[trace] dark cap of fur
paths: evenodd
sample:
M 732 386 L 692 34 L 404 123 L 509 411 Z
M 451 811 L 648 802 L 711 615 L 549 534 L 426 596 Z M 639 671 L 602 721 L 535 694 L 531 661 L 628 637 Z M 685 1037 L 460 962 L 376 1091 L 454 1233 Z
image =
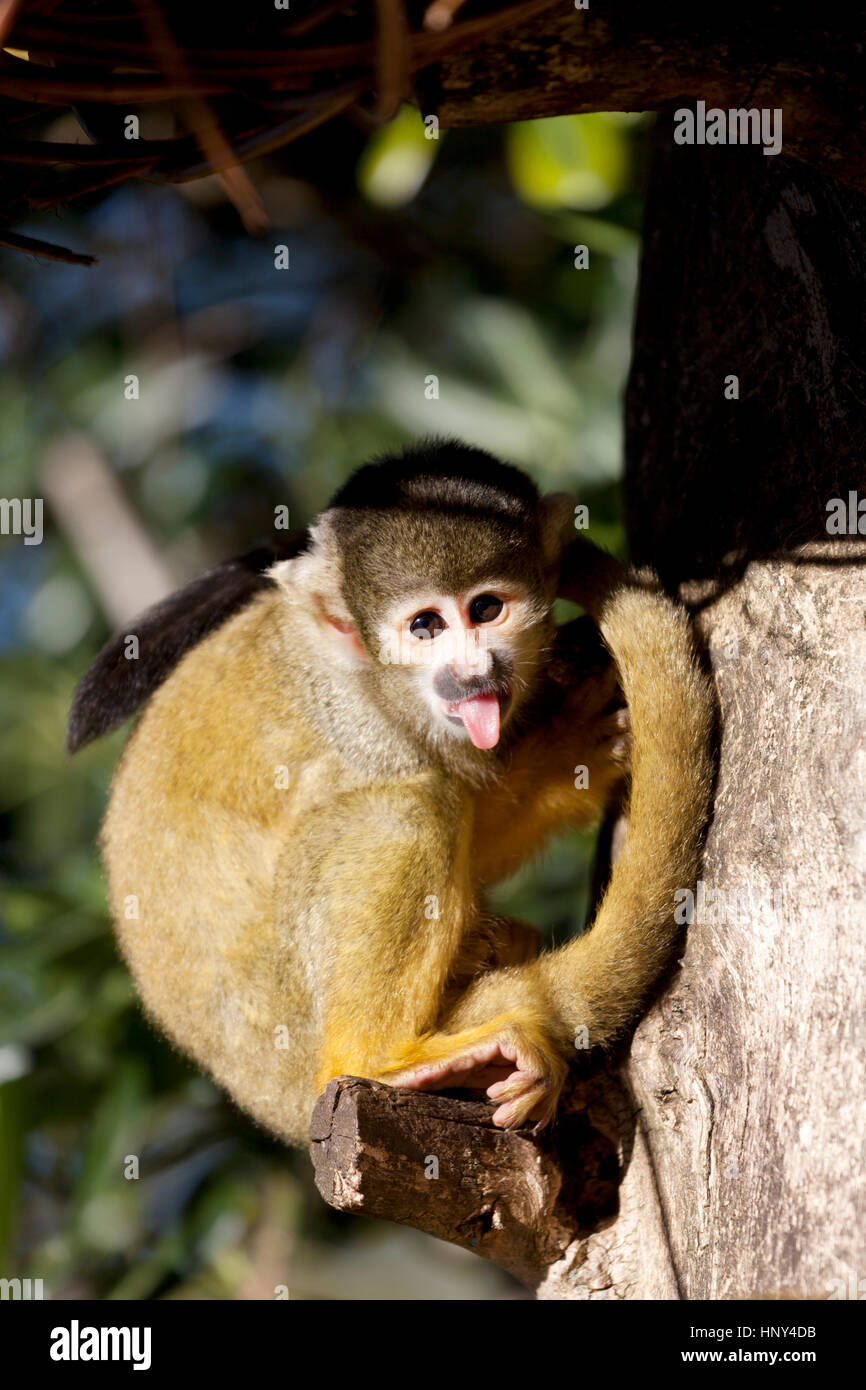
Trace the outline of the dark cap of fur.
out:
M 536 577 L 539 563 L 538 490 L 525 473 L 475 448 L 449 440 L 427 440 L 361 467 L 334 496 L 326 512 L 343 554 L 347 580 L 346 602 L 354 610 L 353 595 L 364 593 L 365 607 L 415 587 L 429 587 L 444 592 L 457 592 L 499 575 Z
M 481 512 L 491 518 L 518 523 L 538 506 L 538 491 L 531 479 L 518 468 L 502 462 L 485 451 L 451 439 L 428 438 L 394 453 L 383 455 L 358 469 L 336 492 L 327 507 L 384 510 L 407 506 L 477 515 Z

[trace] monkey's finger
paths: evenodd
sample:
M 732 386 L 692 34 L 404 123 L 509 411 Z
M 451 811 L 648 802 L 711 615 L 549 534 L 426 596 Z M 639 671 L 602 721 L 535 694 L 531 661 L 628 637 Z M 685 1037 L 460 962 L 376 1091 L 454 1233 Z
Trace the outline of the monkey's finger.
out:
M 491 1118 L 497 1127 L 508 1129 L 514 1129 L 540 1112 L 539 1125 L 544 1123 L 551 1106 L 548 1081 L 542 1079 L 527 1088 L 523 1094 L 498 1107 Z
M 490 1066 L 512 1069 L 513 1058 L 502 1057 L 499 1043 L 494 1041 L 454 1057 L 408 1069 L 385 1078 L 390 1085 L 413 1089 L 439 1089 L 450 1085 L 463 1086 L 477 1086 L 482 1084 L 474 1078 L 483 1075 L 484 1069 Z
M 510 1099 L 522 1094 L 528 1081 L 531 1084 L 540 1080 L 538 1076 L 519 1069 L 512 1068 L 508 1075 L 488 1087 L 487 1092 L 489 1099 L 493 1101 L 503 1098 Z
M 490 1065 L 481 1069 L 472 1071 L 467 1077 L 458 1084 L 462 1086 L 476 1088 L 488 1094 L 491 1087 L 508 1080 L 514 1072 L 513 1063 L 506 1063 L 502 1065 Z

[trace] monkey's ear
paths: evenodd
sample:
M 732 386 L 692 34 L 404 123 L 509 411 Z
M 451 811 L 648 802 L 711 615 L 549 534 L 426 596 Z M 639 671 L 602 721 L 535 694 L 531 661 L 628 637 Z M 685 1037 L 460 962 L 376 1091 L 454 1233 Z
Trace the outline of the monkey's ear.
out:
M 274 565 L 267 575 L 296 602 L 300 602 L 319 624 L 323 641 L 339 660 L 351 664 L 367 660 L 368 656 L 359 636 L 356 624 L 345 602 L 342 589 L 343 569 L 340 548 L 326 512 L 310 530 L 310 546 L 302 555 Z
M 574 522 L 575 499 L 572 495 L 565 493 L 550 493 L 541 497 L 539 510 L 542 546 L 542 560 L 545 570 L 558 572 L 558 565 L 569 538 Z

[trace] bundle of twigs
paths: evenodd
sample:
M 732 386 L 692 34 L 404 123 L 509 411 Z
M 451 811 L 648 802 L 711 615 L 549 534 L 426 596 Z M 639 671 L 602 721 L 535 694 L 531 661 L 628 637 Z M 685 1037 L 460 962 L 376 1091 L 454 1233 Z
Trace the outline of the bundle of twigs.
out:
M 247 7 L 189 0 L 0 0 L 0 163 L 4 164 L 0 217 L 0 244 L 76 263 L 89 263 L 93 258 L 16 233 L 9 226 L 32 212 L 55 207 L 133 177 L 176 183 L 216 172 L 250 231 L 266 226 L 264 209 L 242 164 L 278 149 L 351 107 L 375 122 L 389 120 L 403 101 L 417 95 L 419 81 L 446 57 L 483 43 L 490 35 L 546 9 L 552 0 L 473 0 L 462 14 L 462 0 L 290 0 L 281 8 L 272 0 Z M 172 138 L 138 139 L 129 117 L 153 106 L 171 109 L 175 133 Z M 59 141 L 44 136 L 45 127 L 71 108 L 81 131 L 80 139 Z

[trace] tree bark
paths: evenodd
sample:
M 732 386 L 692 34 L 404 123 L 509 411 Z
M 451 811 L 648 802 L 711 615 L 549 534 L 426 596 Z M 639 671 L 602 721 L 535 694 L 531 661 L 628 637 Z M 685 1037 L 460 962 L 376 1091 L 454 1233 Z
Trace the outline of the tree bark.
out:
M 311 1123 L 311 1152 L 318 1189 L 329 1204 L 344 1211 L 359 1211 L 410 1225 L 488 1258 L 534 1289 L 548 1269 L 559 1264 L 579 1233 L 586 1235 L 617 1212 L 617 1124 L 597 1085 L 583 1089 L 580 1107 L 564 1117 L 555 1136 L 537 1136 L 528 1129 L 512 1134 L 495 1128 L 488 1102 L 400 1090 L 357 1077 L 332 1079 L 317 1103 Z
M 566 0 L 492 34 L 484 42 L 445 54 L 428 97 L 445 128 L 605 110 L 652 111 L 704 101 L 708 107 L 782 109 L 785 152 L 860 188 L 866 188 L 866 144 L 863 117 L 866 96 L 862 39 L 866 25 L 866 11 L 860 3 L 833 11 L 832 24 L 796 21 L 788 5 L 754 2 L 712 7 L 676 0 L 650 7 L 641 0 L 592 0 L 586 10 L 577 10 Z
M 725 894 L 724 905 L 690 927 L 680 976 L 637 1030 L 626 1070 L 661 1194 L 667 1245 L 683 1298 L 753 1297 L 827 1298 L 866 1273 L 866 1205 L 862 1177 L 866 1103 L 866 977 L 862 957 L 866 891 L 866 699 L 866 540 L 828 534 L 828 502 L 866 491 L 863 444 L 866 433 L 866 199 L 803 166 L 750 151 L 680 148 L 660 136 L 649 203 L 633 365 L 628 391 L 626 496 L 632 554 L 658 568 L 670 585 L 691 580 L 722 706 L 722 735 L 715 815 L 706 846 L 704 881 Z M 725 399 L 724 382 L 733 373 L 739 378 L 739 399 Z

